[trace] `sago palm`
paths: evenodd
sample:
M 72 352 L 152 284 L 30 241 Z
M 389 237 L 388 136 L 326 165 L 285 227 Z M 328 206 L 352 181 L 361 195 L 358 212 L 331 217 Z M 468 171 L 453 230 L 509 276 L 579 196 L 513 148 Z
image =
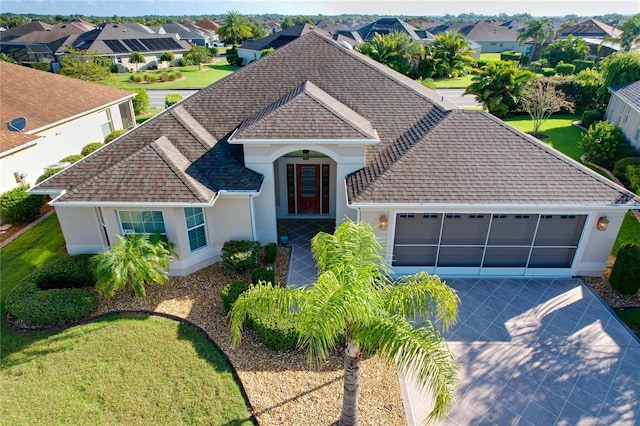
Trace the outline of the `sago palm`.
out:
M 167 279 L 169 263 L 172 255 L 167 243 L 160 241 L 152 243 L 147 235 L 132 234 L 125 236 L 117 235 L 118 241 L 109 250 L 95 256 L 92 260 L 92 265 L 95 271 L 97 279 L 96 287 L 100 293 L 111 297 L 119 290 L 130 284 L 137 297 L 146 297 L 146 286 L 153 283 L 164 284 Z
M 269 284 L 255 286 L 238 298 L 230 313 L 232 342 L 236 347 L 240 342 L 242 326 L 249 316 L 296 314 L 299 336 L 298 347 L 306 351 L 308 364 L 312 367 L 325 360 L 341 341 L 346 341 L 343 405 L 338 425 L 358 425 L 359 375 L 361 352 L 374 353 L 395 366 L 404 377 L 415 377 L 418 384 L 432 395 L 435 403 L 430 419 L 442 419 L 452 401 L 457 375 L 457 364 L 444 339 L 436 327 L 435 322 L 447 328 L 456 320 L 459 300 L 455 292 L 437 277 L 422 273 L 395 281 L 389 281 L 387 267 L 380 253 L 382 247 L 369 224 L 347 220 L 337 228 L 334 234 L 320 233 L 312 239 L 312 251 L 319 267 L 319 276 L 314 286 L 298 289 L 275 287 Z M 411 321 L 417 321 L 418 325 L 414 327 Z

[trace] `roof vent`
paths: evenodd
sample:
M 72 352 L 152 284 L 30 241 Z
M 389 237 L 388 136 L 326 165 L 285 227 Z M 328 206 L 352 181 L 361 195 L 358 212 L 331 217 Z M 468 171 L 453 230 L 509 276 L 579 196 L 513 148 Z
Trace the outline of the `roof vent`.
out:
M 347 49 L 352 50 L 353 48 L 347 41 L 343 40 L 341 40 L 340 43 L 341 46 Z
M 26 118 L 22 117 L 18 117 L 6 123 L 8 129 L 13 132 L 23 132 L 26 127 L 27 122 Z

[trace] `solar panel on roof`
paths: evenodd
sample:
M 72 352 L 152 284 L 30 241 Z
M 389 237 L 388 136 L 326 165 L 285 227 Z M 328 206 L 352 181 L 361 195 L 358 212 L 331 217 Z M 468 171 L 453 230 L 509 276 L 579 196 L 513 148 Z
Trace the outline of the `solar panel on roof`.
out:
M 150 50 L 142 44 L 139 40 L 135 39 L 124 39 L 126 40 L 121 40 L 133 51 L 141 52 L 145 51 Z
M 104 43 L 115 53 L 124 53 L 130 51 L 118 40 L 104 40 Z

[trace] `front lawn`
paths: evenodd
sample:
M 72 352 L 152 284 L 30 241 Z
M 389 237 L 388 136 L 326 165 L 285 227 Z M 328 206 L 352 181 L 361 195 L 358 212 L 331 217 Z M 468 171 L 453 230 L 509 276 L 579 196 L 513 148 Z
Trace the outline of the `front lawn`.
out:
M 3 302 L 8 294 L 22 278 L 43 265 L 66 255 L 64 251 L 65 241 L 55 212 L 50 216 L 3 248 L 0 258 L 0 302 Z
M 22 425 L 45 424 L 140 425 L 251 425 L 245 399 L 228 363 L 217 346 L 210 341 L 204 333 L 184 323 L 157 317 L 112 314 L 94 322 L 64 330 L 33 333 L 19 333 L 3 328 L 0 356 L 2 367 L 0 371 L 0 416 L 3 424 Z
M 233 73 L 238 67 L 230 65 L 225 60 L 214 64 L 202 65 L 202 69 L 198 70 L 198 66 L 176 67 L 166 70 L 139 71 L 139 75 L 150 74 L 158 77 L 164 72 L 179 71 L 183 78 L 178 80 L 173 81 L 150 83 L 133 83 L 129 79 L 134 73 L 124 73 L 112 74 L 110 79 L 103 82 L 108 85 L 129 90 L 138 89 L 160 89 L 164 90 L 185 89 L 201 89 Z
M 455 78 L 449 78 L 435 79 L 433 80 L 436 89 L 449 88 L 454 89 L 465 89 L 472 83 L 472 79 L 473 75 L 469 74 L 464 76 Z
M 490 61 L 500 61 L 501 59 L 501 53 L 482 53 L 481 52 L 479 60 Z
M 624 310 L 617 310 L 616 313 L 640 338 L 640 309 L 626 309 Z

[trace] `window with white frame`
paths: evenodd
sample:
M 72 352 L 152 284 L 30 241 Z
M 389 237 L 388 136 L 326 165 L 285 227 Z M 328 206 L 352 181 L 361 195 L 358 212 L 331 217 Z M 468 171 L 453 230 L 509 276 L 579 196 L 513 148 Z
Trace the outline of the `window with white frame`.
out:
M 166 231 L 162 211 L 119 211 L 118 213 L 122 229 L 124 234 L 145 234 L 150 235 L 158 233 L 162 235 L 166 235 Z
M 205 226 L 204 221 L 204 213 L 202 208 L 184 208 L 184 211 L 189 242 L 191 251 L 194 251 L 207 245 Z

